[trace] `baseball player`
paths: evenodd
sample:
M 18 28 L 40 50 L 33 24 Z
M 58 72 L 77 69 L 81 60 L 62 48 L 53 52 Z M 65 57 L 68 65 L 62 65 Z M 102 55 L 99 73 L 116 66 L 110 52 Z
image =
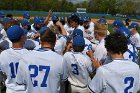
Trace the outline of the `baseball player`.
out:
M 139 82 L 140 78 L 139 67 L 136 63 L 132 62 L 129 60 L 124 58 L 123 53 L 125 53 L 127 50 L 127 39 L 124 35 L 117 32 L 114 33 L 110 35 L 105 38 L 105 46 L 107 50 L 107 51 L 111 56 L 113 60 L 111 63 L 101 66 L 100 65 L 98 60 L 92 59 L 92 61 L 94 65 L 97 69 L 96 74 L 90 83 L 89 82 L 88 88 L 91 93 L 137 93 L 137 92 L 139 89 L 140 84 Z
M 63 68 L 63 58 L 62 56 L 58 54 L 53 51 L 54 49 L 55 44 L 56 40 L 56 34 L 48 28 L 45 29 L 40 33 L 41 47 L 40 49 L 32 51 L 32 52 L 27 55 L 24 55 L 20 61 L 19 67 L 17 75 L 17 79 L 16 80 L 18 84 L 25 84 L 26 88 L 26 90 L 25 88 L 26 93 L 59 93 L 60 87 L 60 80 L 63 79 L 63 80 L 67 79 L 67 74 L 66 77 Z
M 77 15 L 72 15 L 70 18 L 70 23 L 71 27 L 75 29 L 79 29 L 83 31 L 83 36 L 85 34 L 84 27 L 82 25 L 81 27 L 79 21 L 80 23 L 79 18 Z
M 137 23 L 131 23 L 130 28 L 131 26 L 130 32 L 131 30 L 132 34 L 130 38 L 130 39 L 132 43 L 133 44 L 137 47 L 135 48 L 140 48 L 140 36 L 138 32 L 139 26 L 139 24 Z
M 71 16 L 68 16 L 67 18 L 67 22 L 64 26 L 64 28 L 67 33 L 67 35 L 69 35 L 73 32 L 74 28 L 72 28 L 70 24 L 70 20 Z
M 82 52 L 84 49 L 85 45 L 85 41 L 83 37 L 79 36 L 75 36 L 72 43 L 73 47 L 73 52 L 66 52 L 64 55 L 64 61 L 66 64 L 67 71 L 69 75 L 68 80 L 70 83 L 71 89 L 71 93 L 86 93 L 88 92 L 87 87 L 88 82 L 91 80 L 89 76 L 89 73 L 92 73 L 92 67 L 91 62 L 88 56 L 87 55 L 82 53 Z
M 130 40 L 131 33 L 129 29 L 124 27 L 122 27 L 120 28 L 116 31 L 124 35 L 125 35 L 128 40 L 128 49 L 124 54 L 124 58 L 126 58 L 132 60 L 132 62 L 138 63 L 138 52 L 135 46 L 135 45 L 132 44 Z
M 104 47 L 105 43 L 104 38 L 106 37 L 107 33 L 107 26 L 106 25 L 97 23 L 96 25 L 95 23 L 95 28 L 94 33 L 95 37 L 99 42 L 99 44 L 97 44 L 94 50 L 94 58 L 97 59 L 103 63 L 106 58 L 107 52 L 105 46 Z
M 12 48 L 6 50 L 1 53 L 0 58 L 0 68 L 2 71 L 2 72 L 6 74 L 7 78 L 5 82 L 7 89 L 6 88 L 6 93 L 25 93 L 22 91 L 26 89 L 23 89 L 26 87 L 22 85 L 18 85 L 17 87 L 15 80 L 17 74 L 19 62 L 20 59 L 23 54 L 27 54 L 29 52 L 25 49 L 23 49 L 23 44 L 25 40 L 24 32 L 19 26 L 15 25 L 14 25 L 9 28 L 8 29 L 6 32 L 7 32 L 7 36 L 12 43 Z

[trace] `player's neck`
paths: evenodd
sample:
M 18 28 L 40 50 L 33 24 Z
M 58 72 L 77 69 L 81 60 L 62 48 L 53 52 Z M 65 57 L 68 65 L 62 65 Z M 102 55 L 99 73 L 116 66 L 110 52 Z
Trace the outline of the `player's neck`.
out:
M 112 59 L 123 59 L 124 58 L 123 54 L 111 54 Z
M 23 44 L 21 43 L 12 43 L 12 47 L 15 48 L 23 48 Z
M 53 49 L 52 45 L 50 44 L 41 44 L 41 48 L 44 48 Z

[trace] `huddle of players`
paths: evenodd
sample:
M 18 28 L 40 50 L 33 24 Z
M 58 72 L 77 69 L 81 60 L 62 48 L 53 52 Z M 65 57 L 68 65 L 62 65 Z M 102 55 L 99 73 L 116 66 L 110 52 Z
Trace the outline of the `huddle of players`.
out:
M 101 18 L 95 25 L 91 22 L 90 18 L 86 17 L 82 20 L 80 16 L 73 14 L 67 19 L 67 23 L 65 25 L 65 18 L 63 18 L 59 21 L 58 16 L 52 16 L 52 21 L 49 21 L 51 14 L 49 14 L 46 18 L 36 17 L 34 19 L 34 24 L 30 26 L 29 18 L 29 14 L 27 12 L 22 16 L 28 18 L 22 21 L 21 24 L 12 25 L 5 29 L 5 34 L 2 33 L 1 47 L 3 47 L 3 42 L 7 41 L 9 45 L 8 49 L 4 48 L 0 55 L 0 66 L 2 73 L 6 74 L 7 78 L 5 82 L 7 88 L 5 93 L 59 93 L 60 91 L 60 82 L 65 82 L 67 79 L 69 82 L 69 89 L 62 87 L 61 88 L 66 90 L 64 92 L 81 93 L 89 93 L 87 92 L 96 93 L 127 93 L 132 92 L 136 93 L 139 89 L 140 84 L 139 83 L 140 78 L 139 75 L 139 66 L 135 63 L 138 63 L 138 49 L 140 45 L 139 41 L 139 35 L 137 31 L 139 27 L 138 23 L 133 23 L 130 25 L 131 31 L 123 26 L 122 21 L 116 19 L 113 23 L 113 27 L 114 33 L 107 35 L 107 23 L 105 19 Z M 9 23 L 9 19 L 3 18 L 5 21 L 6 19 Z M 95 76 L 92 75 L 96 72 Z

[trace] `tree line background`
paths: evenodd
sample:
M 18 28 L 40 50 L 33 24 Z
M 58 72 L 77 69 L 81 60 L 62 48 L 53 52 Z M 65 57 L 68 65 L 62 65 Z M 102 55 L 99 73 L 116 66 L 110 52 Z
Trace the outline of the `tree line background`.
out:
M 68 2 L 65 0 L 0 0 L 0 10 L 17 10 L 34 11 L 49 11 L 49 9 L 51 9 L 56 12 L 76 12 L 76 8 L 87 8 L 87 12 L 90 13 L 95 13 L 112 14 L 117 14 L 115 13 L 126 14 L 130 15 L 133 14 L 133 15 L 137 14 L 137 10 L 140 10 L 140 2 L 135 2 L 140 0 L 91 0 L 88 2 L 84 2 L 76 4 L 70 3 L 72 2 Z

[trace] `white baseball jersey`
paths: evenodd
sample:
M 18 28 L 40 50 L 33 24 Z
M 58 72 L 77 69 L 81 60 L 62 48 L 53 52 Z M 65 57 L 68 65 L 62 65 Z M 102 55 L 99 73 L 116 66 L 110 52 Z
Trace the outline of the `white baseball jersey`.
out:
M 53 21 L 49 21 L 48 25 L 46 26 L 49 27 L 54 26 Z
M 105 59 L 107 55 L 107 51 L 105 47 L 105 42 L 103 38 L 96 47 L 94 53 L 94 58 L 99 60 L 100 61 L 104 62 Z
M 140 37 L 139 33 L 137 33 L 133 35 L 130 37 L 130 39 L 132 43 L 133 44 L 137 47 L 140 48 Z
M 63 36 L 57 40 L 55 45 L 54 49 L 58 54 L 63 55 L 63 50 L 64 52 L 67 40 L 67 37 Z
M 93 71 L 92 68 L 91 62 L 88 56 L 82 53 L 78 52 L 66 52 L 64 55 L 64 61 L 66 65 L 65 67 L 68 69 L 66 69 L 69 75 L 68 80 L 69 81 L 71 85 L 75 86 L 76 89 L 76 87 L 80 89 L 78 90 L 77 88 L 77 91 L 73 91 L 73 88 L 72 90 L 73 92 L 71 93 L 78 93 L 76 92 L 80 93 L 78 92 L 83 93 L 87 93 L 80 90 L 83 88 L 86 88 L 87 85 L 90 80 L 91 80 L 89 76 L 89 73 Z
M 59 93 L 60 87 L 60 83 L 61 77 L 62 79 L 67 79 L 67 77 L 65 78 L 64 73 L 62 73 L 66 70 L 63 70 L 63 57 L 56 53 L 51 50 L 47 49 L 40 49 L 38 50 L 33 50 L 30 54 L 23 56 L 21 60 L 19 61 L 23 64 L 19 64 L 19 68 L 16 81 L 17 81 L 18 84 L 25 84 L 26 86 L 26 93 Z
M 64 28 L 67 33 L 67 35 L 71 34 L 73 32 L 74 28 L 70 27 L 67 23 L 66 25 L 65 23 Z
M 85 53 L 89 51 L 92 50 L 92 43 L 86 38 L 84 38 L 85 42 L 85 47 L 83 53 L 87 54 Z
M 94 23 L 91 21 L 89 24 L 89 28 L 88 29 L 91 33 L 94 32 Z
M 112 62 L 108 64 L 102 66 L 97 69 L 96 74 L 90 83 L 89 82 L 88 88 L 91 93 L 137 93 L 138 90 L 140 86 L 140 81 L 139 83 L 140 77 L 140 72 L 139 72 L 140 70 L 138 65 L 134 63 L 124 59 L 125 60 L 117 59 Z
M 124 54 L 124 58 L 129 59 L 133 62 L 138 63 L 138 52 L 135 46 L 131 44 L 128 44 L 128 49 Z
M 4 72 L 6 74 L 7 78 L 5 82 L 7 89 L 10 89 L 11 91 L 10 93 L 16 93 L 17 89 L 18 91 L 23 90 L 26 88 L 23 86 L 16 86 L 16 82 L 15 79 L 17 74 L 18 68 L 19 63 L 20 65 L 19 61 L 22 56 L 23 55 L 28 53 L 28 50 L 24 49 L 15 49 L 11 48 L 9 49 L 8 49 L 4 51 L 0 54 L 0 67 L 3 73 Z M 8 93 L 10 92 L 6 92 Z

